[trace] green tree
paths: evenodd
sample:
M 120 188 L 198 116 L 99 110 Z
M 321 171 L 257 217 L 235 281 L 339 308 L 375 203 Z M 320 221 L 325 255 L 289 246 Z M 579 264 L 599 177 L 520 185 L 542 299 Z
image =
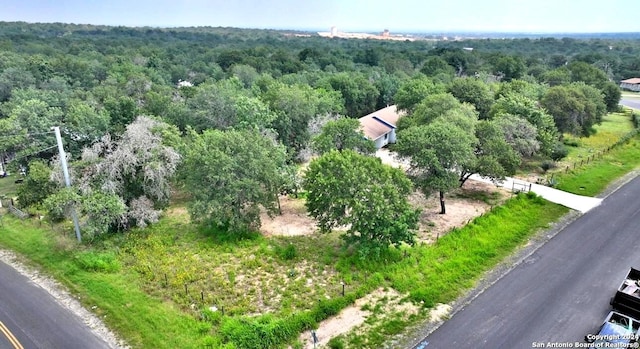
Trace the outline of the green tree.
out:
M 608 112 L 614 112 L 618 109 L 621 96 L 621 91 L 619 87 L 615 83 L 611 82 L 605 82 L 600 88 L 603 94 L 605 104 Z
M 312 140 L 312 146 L 315 152 L 321 155 L 332 150 L 336 150 L 341 151 L 349 149 L 366 154 L 375 152 L 375 146 L 373 142 L 365 137 L 363 133 L 359 130 L 360 126 L 359 119 L 342 118 L 340 119 L 327 122 L 323 127 L 321 133 Z
M 423 76 L 419 76 L 406 81 L 400 85 L 398 91 L 394 97 L 394 100 L 399 110 L 403 110 L 410 114 L 412 113 L 417 105 L 430 95 L 444 92 L 445 88 L 444 85 L 435 83 L 430 79 Z
M 472 118 L 477 118 L 477 114 L 473 106 L 467 104 L 463 104 L 450 93 L 436 93 L 428 96 L 419 103 L 411 114 L 399 119 L 398 124 L 398 132 L 399 132 L 412 126 L 425 125 L 446 114 L 452 111 L 458 111 Z
M 460 176 L 459 175 L 460 186 L 462 187 L 469 177 L 474 174 L 478 174 L 482 177 L 501 180 L 508 176 L 513 175 L 520 163 L 520 159 L 519 155 L 509 144 L 505 139 L 505 136 L 499 124 L 492 120 L 480 120 L 475 127 L 475 134 L 477 141 L 474 153 L 475 157 L 474 161 L 467 162 L 462 164 L 459 170 Z
M 82 229 L 81 233 L 85 238 L 92 239 L 99 235 L 109 232 L 114 226 L 121 216 L 125 214 L 127 209 L 121 197 L 114 194 L 108 194 L 97 190 L 87 194 L 80 194 L 79 188 L 71 187 L 69 188 L 64 188 L 49 196 L 44 200 L 43 205 L 52 219 L 57 220 L 70 216 L 71 209 L 75 210 L 79 218 Z
M 475 158 L 474 150 L 477 142 L 472 130 L 465 130 L 442 117 L 427 125 L 411 127 L 399 133 L 396 148 L 398 154 L 410 160 L 409 176 L 413 181 L 416 187 L 420 189 L 426 196 L 435 191 L 439 192 L 441 214 L 446 214 L 445 193 L 459 186 L 459 178 L 457 169 L 462 168 L 473 162 Z
M 335 91 L 330 92 L 322 89 L 315 89 L 309 86 L 300 84 L 288 85 L 277 82 L 267 86 L 262 98 L 277 115 L 272 125 L 278 135 L 278 139 L 287 147 L 292 158 L 297 159 L 303 149 L 309 145 L 311 134 L 309 130 L 310 123 L 316 118 L 339 113 L 344 110 L 341 106 L 339 95 Z
M 51 180 L 51 170 L 45 162 L 41 160 L 34 160 L 29 163 L 27 170 L 27 174 L 22 185 L 17 187 L 18 202 L 21 207 L 28 207 L 34 205 L 40 204 L 50 195 L 54 193 L 57 189 L 56 183 Z
M 472 78 L 456 78 L 448 87 L 448 92 L 450 93 L 460 101 L 464 103 L 469 103 L 474 106 L 479 113 L 479 118 L 484 119 L 488 118 L 488 114 L 492 104 L 493 104 L 493 94 L 487 85 L 478 79 Z
M 537 128 L 525 119 L 520 117 L 508 114 L 502 114 L 493 120 L 500 128 L 506 142 L 522 157 L 530 158 L 538 152 L 540 148 L 540 144 L 537 138 Z
M 599 123 L 606 112 L 606 107 L 603 96 L 600 91 L 593 87 L 580 83 L 574 83 L 564 86 L 557 86 L 550 88 L 541 100 L 541 104 L 554 118 L 556 125 L 561 132 L 587 136 L 591 134 L 591 129 L 594 124 Z
M 455 69 L 446 62 L 445 60 L 438 56 L 432 56 L 427 59 L 420 70 L 420 72 L 430 77 L 434 77 L 440 74 L 443 74 L 449 76 L 455 76 Z
M 506 55 L 502 55 L 493 62 L 493 73 L 497 75 L 502 77 L 502 80 L 508 82 L 515 79 L 522 77 L 526 67 L 521 57 L 517 56 Z
M 558 130 L 553 117 L 540 107 L 536 101 L 518 94 L 509 94 L 498 99 L 494 104 L 490 112 L 491 118 L 498 118 L 505 115 L 512 115 L 522 118 L 531 124 L 536 127 L 537 132 L 536 137 L 539 143 L 541 153 L 548 156 L 553 152 L 559 137 Z
M 207 130 L 200 134 L 192 133 L 184 148 L 184 161 L 181 173 L 181 179 L 191 198 L 188 208 L 193 221 L 203 224 L 207 224 L 233 232 L 242 232 L 258 228 L 260 224 L 260 206 L 272 214 L 277 212 L 278 195 L 284 183 L 286 154 L 284 148 L 254 130 Z
M 542 81 L 552 86 L 557 86 L 567 84 L 572 81 L 571 72 L 565 67 L 561 67 L 546 72 L 542 74 Z
M 344 100 L 344 109 L 349 117 L 358 118 L 373 112 L 375 109 L 380 93 L 373 83 L 362 74 L 354 72 L 340 72 L 329 76 L 319 83 L 319 86 L 329 89 L 330 88 L 341 93 Z
M 382 164 L 378 158 L 364 156 L 350 150 L 340 152 L 332 151 L 311 162 L 305 176 L 303 186 L 308 193 L 306 206 L 310 215 L 315 218 L 321 232 L 328 232 L 339 227 L 349 227 L 343 238 L 350 244 L 356 244 L 363 248 L 362 252 L 384 249 L 391 245 L 397 246 L 403 243 L 413 244 L 418 220 L 419 211 L 412 208 L 406 199 L 412 190 L 411 183 L 401 170 Z

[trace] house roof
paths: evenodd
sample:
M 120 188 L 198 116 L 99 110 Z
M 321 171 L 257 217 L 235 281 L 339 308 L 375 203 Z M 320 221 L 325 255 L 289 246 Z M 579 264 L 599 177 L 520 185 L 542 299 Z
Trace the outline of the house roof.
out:
M 368 139 L 375 140 L 389 132 L 396 127 L 398 119 L 402 116 L 397 110 L 396 106 L 392 105 L 362 117 L 359 120 L 361 125 L 361 129 Z
M 640 78 L 629 78 L 631 79 L 622 80 L 621 83 L 638 84 L 640 84 Z

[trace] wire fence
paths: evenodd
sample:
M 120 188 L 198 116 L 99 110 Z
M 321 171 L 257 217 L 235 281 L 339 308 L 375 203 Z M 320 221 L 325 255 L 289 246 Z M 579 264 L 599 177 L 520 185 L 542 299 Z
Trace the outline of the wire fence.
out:
M 588 164 L 593 161 L 601 158 L 612 150 L 628 142 L 632 138 L 636 136 L 640 133 L 640 128 L 636 128 L 623 136 L 617 141 L 613 144 L 603 149 L 597 151 L 587 156 L 587 157 L 566 165 L 563 171 L 567 174 L 570 170 L 574 170 L 578 168 Z

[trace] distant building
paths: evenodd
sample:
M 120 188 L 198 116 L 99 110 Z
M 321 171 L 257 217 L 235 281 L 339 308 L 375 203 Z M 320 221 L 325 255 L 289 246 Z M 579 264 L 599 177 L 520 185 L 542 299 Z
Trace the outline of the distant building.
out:
M 191 87 L 194 85 L 191 82 L 183 80 L 179 80 L 177 84 L 178 89 L 179 88 L 184 87 Z
M 376 149 L 380 149 L 388 144 L 396 142 L 396 127 L 398 120 L 402 115 L 397 110 L 396 106 L 392 105 L 365 116 L 359 119 L 361 126 L 360 128 L 366 137 L 374 142 Z
M 390 37 L 390 33 L 388 29 L 384 29 L 384 30 L 381 35 L 381 36 L 386 38 Z
M 631 79 L 622 80 L 620 84 L 620 88 L 633 91 L 640 92 L 640 78 L 629 78 Z
M 333 37 L 337 36 L 338 34 L 338 30 L 336 26 L 332 26 L 330 32 L 331 33 L 330 36 Z

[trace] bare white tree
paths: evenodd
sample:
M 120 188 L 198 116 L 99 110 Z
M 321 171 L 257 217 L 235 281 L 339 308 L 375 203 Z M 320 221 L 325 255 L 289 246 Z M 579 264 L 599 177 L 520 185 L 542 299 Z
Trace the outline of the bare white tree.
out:
M 119 139 L 115 140 L 109 135 L 105 136 L 91 147 L 84 149 L 81 160 L 83 168 L 78 171 L 77 185 L 84 194 L 89 193 L 95 190 L 117 195 L 122 198 L 127 206 L 127 212 L 122 218 L 121 225 L 126 227 L 131 225 L 144 226 L 157 221 L 160 213 L 155 207 L 168 203 L 170 195 L 170 181 L 176 170 L 181 156 L 171 147 L 163 144 L 162 135 L 162 130 L 170 126 L 164 123 L 145 116 L 139 116 L 134 122 L 128 125 L 124 133 Z

